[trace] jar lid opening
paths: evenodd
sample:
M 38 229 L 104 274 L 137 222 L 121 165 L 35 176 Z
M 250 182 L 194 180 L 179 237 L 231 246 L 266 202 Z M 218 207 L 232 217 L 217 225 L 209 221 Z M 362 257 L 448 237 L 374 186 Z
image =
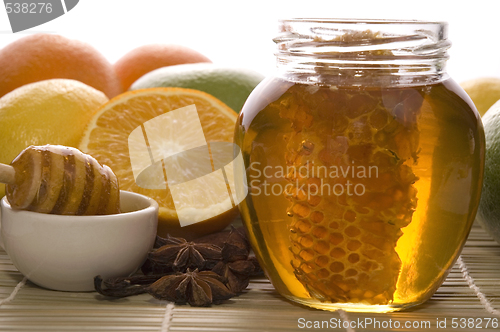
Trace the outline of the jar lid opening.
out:
M 417 75 L 423 77 L 431 75 L 437 77 L 444 73 L 445 63 L 449 57 L 447 51 L 451 44 L 447 37 L 448 26 L 446 22 L 435 22 L 411 20 L 395 20 L 295 18 L 279 20 L 279 34 L 273 39 L 277 45 L 276 55 L 279 69 L 283 69 L 289 72 L 316 74 L 324 76 L 333 76 L 345 75 L 356 77 L 390 76 L 398 80 L 405 79 Z
M 427 21 L 423 20 L 401 19 L 366 19 L 344 18 L 291 18 L 287 19 L 283 19 L 277 20 L 281 23 L 286 22 L 300 22 L 323 23 L 331 23 L 354 24 L 397 24 L 403 25 L 406 24 L 431 25 L 437 25 L 446 26 L 449 24 L 444 21 Z

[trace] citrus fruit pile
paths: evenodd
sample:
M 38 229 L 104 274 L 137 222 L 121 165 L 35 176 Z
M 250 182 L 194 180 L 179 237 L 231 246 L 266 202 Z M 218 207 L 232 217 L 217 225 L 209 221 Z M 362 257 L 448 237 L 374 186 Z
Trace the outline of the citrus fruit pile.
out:
M 47 34 L 38 34 L 21 38 L 0 50 L 0 163 L 10 163 L 19 152 L 30 145 L 58 144 L 79 148 L 95 157 L 98 161 L 111 167 L 118 177 L 121 189 L 138 192 L 154 198 L 160 203 L 159 224 L 159 235 L 171 234 L 189 239 L 224 229 L 234 218 L 237 213 L 236 207 L 209 219 L 202 217 L 213 214 L 216 204 L 194 190 L 183 195 L 199 202 L 199 208 L 190 212 L 205 221 L 181 228 L 168 186 L 163 189 L 144 189 L 136 184 L 132 172 L 129 153 L 128 138 L 132 130 L 157 116 L 186 106 L 195 105 L 207 142 L 232 142 L 237 113 L 252 90 L 263 78 L 260 74 L 242 69 L 218 67 L 201 53 L 181 45 L 158 44 L 141 46 L 129 52 L 113 64 L 89 44 L 57 35 Z M 189 141 L 192 129 L 180 124 L 175 133 L 181 129 L 182 134 L 173 141 L 166 139 L 161 143 L 168 149 L 172 147 L 182 150 L 182 140 Z M 175 128 L 161 128 L 167 134 Z M 0 197 L 5 194 L 3 184 L 0 188 Z M 156 70 L 160 71 L 150 78 L 149 73 Z M 172 68 L 172 74 L 164 74 L 168 68 Z M 125 92 L 133 85 L 135 91 Z

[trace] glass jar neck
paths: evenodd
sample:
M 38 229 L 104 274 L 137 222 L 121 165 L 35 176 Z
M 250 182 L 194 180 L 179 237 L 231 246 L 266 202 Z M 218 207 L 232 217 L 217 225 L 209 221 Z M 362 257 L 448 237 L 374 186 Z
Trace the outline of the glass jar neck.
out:
M 274 40 L 277 45 L 276 57 L 279 75 L 290 81 L 311 84 L 344 85 L 352 86 L 381 85 L 418 85 L 436 83 L 446 78 L 445 64 L 448 58 L 447 49 L 452 45 L 447 38 L 447 24 L 442 22 L 376 20 L 294 19 L 280 20 L 280 33 Z

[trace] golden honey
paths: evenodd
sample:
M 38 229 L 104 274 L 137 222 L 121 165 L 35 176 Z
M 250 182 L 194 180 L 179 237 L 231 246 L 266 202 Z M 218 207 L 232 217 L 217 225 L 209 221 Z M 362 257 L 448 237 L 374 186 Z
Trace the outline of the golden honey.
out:
M 280 73 L 260 84 L 248 99 L 238 121 L 235 138 L 244 156 L 249 193 L 240 208 L 254 251 L 272 283 L 282 295 L 294 301 L 321 309 L 382 312 L 398 310 L 424 302 L 439 287 L 457 258 L 469 232 L 479 201 L 484 158 L 484 135 L 479 117 L 469 98 L 443 70 L 442 44 L 434 47 L 439 51 L 434 63 L 425 69 L 403 64 L 393 40 L 415 42 L 406 29 L 403 34 L 365 30 L 368 23 L 382 30 L 395 22 L 369 22 L 354 32 L 360 25 L 355 22 L 290 20 L 282 22 L 282 35 L 278 40 L 278 60 L 282 60 Z M 444 29 L 444 24 L 421 22 L 419 28 Z M 301 56 L 289 51 L 294 47 L 303 51 Z M 312 33 L 303 42 L 304 31 Z M 357 51 L 345 52 L 348 47 L 355 47 Z M 289 42 L 295 39 L 299 41 L 295 46 Z M 376 46 L 363 51 L 365 45 Z M 323 29 L 312 29 L 312 24 Z M 362 63 L 371 57 L 368 65 Z

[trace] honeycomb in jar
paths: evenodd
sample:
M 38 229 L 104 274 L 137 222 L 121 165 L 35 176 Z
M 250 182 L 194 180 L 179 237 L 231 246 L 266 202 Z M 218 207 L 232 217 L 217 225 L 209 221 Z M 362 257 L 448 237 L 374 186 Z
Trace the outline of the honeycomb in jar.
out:
M 282 117 L 290 121 L 292 132 L 286 135 L 286 158 L 289 184 L 284 192 L 290 202 L 287 212 L 291 219 L 290 236 L 293 258 L 291 262 L 295 275 L 313 297 L 321 301 L 344 303 L 389 304 L 393 299 L 401 266 L 401 261 L 395 249 L 403 228 L 409 224 L 417 203 L 417 193 L 414 183 L 418 180 L 411 168 L 417 162 L 419 150 L 419 131 L 417 121 L 423 98 L 420 92 L 409 88 L 385 89 L 379 88 L 335 87 L 295 84 L 281 98 L 274 102 Z

